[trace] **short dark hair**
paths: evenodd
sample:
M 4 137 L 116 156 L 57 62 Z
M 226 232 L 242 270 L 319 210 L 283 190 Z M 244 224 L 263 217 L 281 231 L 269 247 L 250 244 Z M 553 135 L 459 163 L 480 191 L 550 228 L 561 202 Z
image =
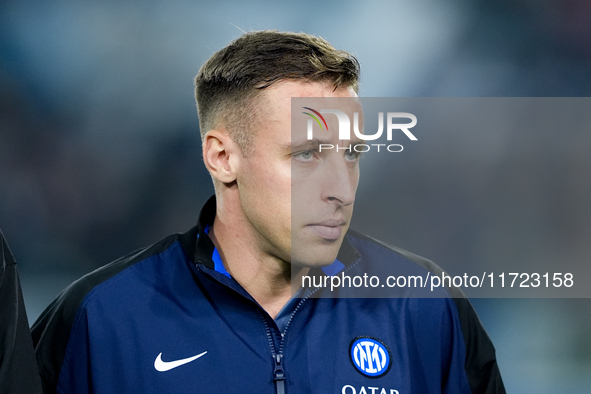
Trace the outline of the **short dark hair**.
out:
M 252 125 L 257 114 L 255 100 L 264 89 L 281 80 L 296 79 L 306 82 L 328 82 L 335 88 L 352 88 L 357 92 L 359 80 L 359 63 L 353 55 L 335 48 L 323 38 L 304 33 L 282 32 L 271 30 L 247 32 L 213 55 L 201 68 L 195 79 L 195 92 L 202 139 L 208 131 L 221 125 L 225 126 L 231 137 L 240 147 L 244 155 L 250 151 L 253 137 Z

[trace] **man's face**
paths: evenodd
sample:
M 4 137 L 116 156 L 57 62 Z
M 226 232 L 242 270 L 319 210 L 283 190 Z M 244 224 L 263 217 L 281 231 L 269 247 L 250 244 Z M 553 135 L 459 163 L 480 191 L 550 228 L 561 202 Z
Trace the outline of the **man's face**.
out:
M 291 114 L 291 97 L 357 97 L 352 89 L 339 89 L 334 91 L 331 85 L 323 83 L 306 83 L 290 81 L 282 81 L 267 89 L 260 100 L 253 154 L 242 158 L 237 180 L 242 208 L 259 241 L 258 247 L 265 253 L 300 266 L 317 266 L 328 265 L 334 261 L 350 223 L 359 176 L 358 155 L 355 151 L 330 149 L 319 150 L 319 142 L 347 147 L 356 141 L 338 141 L 336 116 L 326 116 L 330 132 L 326 130 L 315 132 L 314 139 L 309 141 L 306 134 L 306 115 L 299 113 Z M 292 134 L 292 117 L 302 117 L 302 132 Z

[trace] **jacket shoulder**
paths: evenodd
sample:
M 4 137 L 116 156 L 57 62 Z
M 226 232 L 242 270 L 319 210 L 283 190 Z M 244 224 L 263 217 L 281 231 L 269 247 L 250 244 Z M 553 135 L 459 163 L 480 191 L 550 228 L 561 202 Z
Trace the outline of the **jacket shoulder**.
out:
M 127 272 L 132 267 L 139 263 L 168 250 L 174 243 L 179 242 L 183 245 L 188 237 L 195 234 L 194 229 L 184 234 L 173 234 L 150 246 L 135 251 L 93 271 L 74 282 L 61 292 L 43 312 L 31 328 L 31 334 L 45 394 L 55 392 L 61 369 L 65 356 L 73 325 L 77 314 L 87 296 L 102 284 L 119 275 Z
M 348 237 L 355 247 L 360 247 L 365 250 L 372 250 L 380 249 L 383 251 L 388 251 L 395 255 L 397 255 L 410 262 L 429 271 L 433 274 L 439 276 L 445 272 L 439 265 L 428 259 L 398 247 L 390 245 L 384 242 L 354 230 L 350 229 L 347 234 Z

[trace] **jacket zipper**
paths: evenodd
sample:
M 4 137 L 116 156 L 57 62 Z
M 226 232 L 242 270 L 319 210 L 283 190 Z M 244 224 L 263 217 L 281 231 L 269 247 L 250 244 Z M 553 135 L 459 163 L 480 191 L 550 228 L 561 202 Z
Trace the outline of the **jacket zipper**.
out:
M 281 335 L 281 339 L 278 353 L 276 350 L 271 331 L 267 318 L 262 310 L 259 311 L 263 320 L 268 340 L 271 350 L 274 363 L 274 381 L 276 394 L 286 394 L 286 390 L 285 385 L 286 377 L 283 365 L 283 354 L 284 342 L 289 328 L 295 315 L 301 307 L 305 301 L 322 288 L 320 287 L 316 287 L 299 302 L 290 316 L 285 329 Z M 358 258 L 343 270 L 343 273 L 347 272 L 358 263 L 360 259 Z
M 286 392 L 285 384 L 286 378 L 285 372 L 283 366 L 283 350 L 285 338 L 292 321 L 295 315 L 305 301 L 321 288 L 314 288 L 306 297 L 302 298 L 295 308 L 291 315 L 281 336 L 279 351 L 277 352 L 273 339 L 270 326 L 266 317 L 261 310 L 262 316 L 265 326 L 267 336 L 271 350 L 274 363 L 274 378 L 276 394 L 285 394 Z
M 309 296 L 300 300 L 300 301 L 292 313 L 284 331 L 281 335 L 281 339 L 278 353 L 275 346 L 270 326 L 266 317 L 262 311 L 260 312 L 264 322 L 268 341 L 270 346 L 274 363 L 274 372 L 273 372 L 276 394 L 285 394 L 286 392 L 285 385 L 286 377 L 283 365 L 283 347 L 286 334 L 291 324 L 292 319 L 303 303 Z
M 278 354 L 274 354 L 274 359 L 275 363 L 274 370 L 274 380 L 275 384 L 276 394 L 285 394 L 285 374 L 283 369 L 282 362 L 283 355 L 280 353 Z
M 260 313 L 264 323 L 267 337 L 274 362 L 274 372 L 273 372 L 276 394 L 286 394 L 286 384 L 285 386 L 286 378 L 285 371 L 283 367 L 283 350 L 285 337 L 295 315 L 301 307 L 304 302 L 322 288 L 320 287 L 316 287 L 299 302 L 292 313 L 281 336 L 279 350 L 277 353 L 270 327 L 264 311 L 259 304 L 259 313 Z M 347 272 L 360 261 L 359 256 L 355 261 L 345 268 L 342 272 Z

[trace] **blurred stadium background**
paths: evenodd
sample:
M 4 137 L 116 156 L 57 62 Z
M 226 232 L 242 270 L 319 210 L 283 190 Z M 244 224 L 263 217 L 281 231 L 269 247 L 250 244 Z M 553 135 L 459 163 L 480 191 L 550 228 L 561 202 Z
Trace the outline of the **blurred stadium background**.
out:
M 201 205 L 212 192 L 209 178 L 201 163 L 197 119 L 193 99 L 192 79 L 205 59 L 244 31 L 264 29 L 303 31 L 325 37 L 335 46 L 355 53 L 362 64 L 362 97 L 413 96 L 591 96 L 591 2 L 583 0 L 380 1 L 272 2 L 147 1 L 103 2 L 5 0 L 0 7 L 0 225 L 18 261 L 27 309 L 31 323 L 63 287 L 79 276 L 133 250 L 152 243 L 172 232 L 182 232 L 194 224 Z M 386 183 L 399 209 L 377 236 L 442 264 L 460 261 L 514 259 L 534 262 L 540 258 L 591 264 L 591 181 L 591 126 L 575 136 L 533 134 L 527 151 L 512 149 L 502 140 L 492 160 L 485 144 L 466 146 L 472 152 L 455 161 L 452 153 L 425 156 L 420 166 L 393 169 L 391 180 L 364 174 L 358 197 L 359 208 L 372 204 L 370 191 Z M 591 299 L 474 299 L 474 304 L 497 347 L 499 364 L 509 393 L 589 393 L 591 389 Z M 496 203 L 477 210 L 473 199 L 485 198 L 464 181 L 476 165 L 492 178 L 480 179 L 479 190 Z M 457 178 L 440 179 L 437 168 L 452 165 Z M 501 189 L 508 200 L 493 198 Z

